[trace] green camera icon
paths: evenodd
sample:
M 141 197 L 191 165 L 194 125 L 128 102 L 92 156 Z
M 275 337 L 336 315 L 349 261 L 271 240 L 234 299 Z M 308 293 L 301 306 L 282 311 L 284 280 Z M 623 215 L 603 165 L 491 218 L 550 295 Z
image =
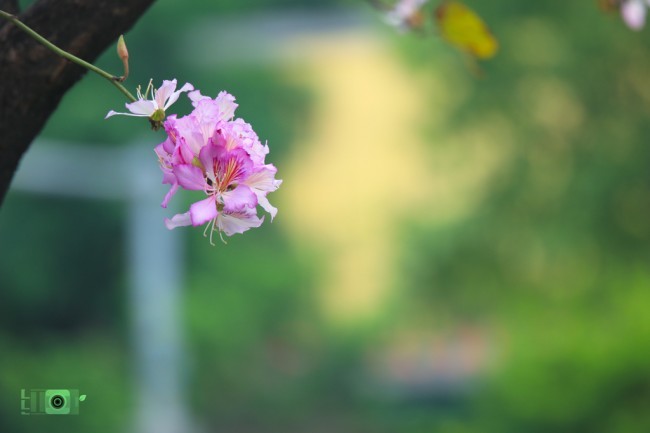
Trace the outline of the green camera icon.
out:
M 79 412 L 79 403 L 85 400 L 86 395 L 80 395 L 79 389 L 30 389 L 32 390 L 21 389 L 21 414 L 26 415 L 77 415 Z
M 49 389 L 45 391 L 44 401 L 45 403 L 45 413 L 49 415 L 65 415 L 70 414 L 71 402 L 70 390 L 64 389 L 56 390 L 58 389 Z

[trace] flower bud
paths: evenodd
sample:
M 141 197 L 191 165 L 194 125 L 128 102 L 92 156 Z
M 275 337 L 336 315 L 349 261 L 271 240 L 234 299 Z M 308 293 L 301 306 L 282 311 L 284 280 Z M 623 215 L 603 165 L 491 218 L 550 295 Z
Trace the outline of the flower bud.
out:
M 129 67 L 128 60 L 129 56 L 123 34 L 119 36 L 117 47 L 117 53 L 119 57 L 122 61 L 124 69 L 124 73 L 122 77 L 119 78 L 119 81 L 124 81 L 128 77 L 129 71 Z
M 124 62 L 124 61 L 128 61 L 128 56 L 129 58 L 128 52 L 125 41 L 123 35 L 120 35 L 117 46 L 117 53 L 120 59 Z

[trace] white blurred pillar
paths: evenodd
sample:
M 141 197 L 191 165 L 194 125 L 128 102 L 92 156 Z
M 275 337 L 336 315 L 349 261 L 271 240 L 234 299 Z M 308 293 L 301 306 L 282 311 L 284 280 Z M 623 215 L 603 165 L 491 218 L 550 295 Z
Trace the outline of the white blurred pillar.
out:
M 141 433 L 189 433 L 188 417 L 185 410 L 184 367 L 181 317 L 180 313 L 182 301 L 180 291 L 182 276 L 182 244 L 178 230 L 167 230 L 161 217 L 160 206 L 166 187 L 161 187 L 161 172 L 157 166 L 153 145 L 134 146 L 128 160 L 131 166 L 127 172 L 132 176 L 129 212 L 129 260 L 131 280 L 131 295 L 133 336 L 137 386 L 137 409 L 136 432 Z M 166 213 L 171 213 L 174 209 L 169 209 Z

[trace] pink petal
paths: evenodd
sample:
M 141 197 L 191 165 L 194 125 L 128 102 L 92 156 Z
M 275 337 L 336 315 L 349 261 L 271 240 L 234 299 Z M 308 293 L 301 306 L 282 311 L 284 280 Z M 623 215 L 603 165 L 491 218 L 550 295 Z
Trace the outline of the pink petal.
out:
M 193 226 L 198 226 L 203 224 L 217 217 L 218 213 L 214 196 L 210 196 L 203 200 L 193 203 L 190 207 L 190 211 L 191 221 Z
M 161 168 L 163 172 L 163 179 L 162 183 L 165 184 L 173 185 L 173 184 L 177 183 L 177 181 L 176 177 L 170 169 L 167 169 L 163 167 L 161 167 Z
M 168 158 L 170 153 L 166 151 L 164 147 L 164 143 L 160 143 L 160 144 L 155 147 L 154 146 L 154 151 L 159 158 L 163 160 Z
M 204 140 L 204 137 L 200 130 L 193 130 L 183 135 L 183 141 L 187 147 L 188 151 L 192 154 L 192 160 L 194 156 L 198 156 L 201 149 L 203 147 L 207 144 L 207 140 Z
M 250 175 L 243 183 L 247 185 L 253 189 L 268 192 L 276 191 L 282 181 L 280 180 L 276 180 L 274 177 L 277 172 L 277 168 L 271 164 L 262 167 Z
M 172 154 L 175 147 L 175 143 L 168 137 L 162 144 L 163 149 L 169 154 Z
M 188 96 L 192 102 L 195 107 L 197 102 L 205 99 L 212 99 L 207 96 L 202 95 L 198 89 L 188 93 Z
M 174 216 L 170 219 L 165 219 L 165 223 L 166 227 L 170 230 L 176 228 L 176 227 L 187 226 L 191 225 L 191 221 L 190 212 L 187 212 L 182 214 L 178 214 Z
M 218 119 L 224 121 L 231 120 L 234 116 L 235 111 L 238 106 L 235 102 L 234 96 L 225 91 L 221 91 L 215 99 L 216 106 L 218 107 L 220 115 Z
M 173 195 L 175 194 L 178 188 L 179 184 L 177 183 L 173 183 L 170 189 L 167 194 L 166 194 L 162 203 L 161 202 L 161 207 L 166 208 Z
M 215 180 L 214 165 L 214 161 L 221 152 L 222 154 L 222 148 L 218 147 L 211 143 L 201 148 L 199 155 L 199 159 L 206 171 L 207 176 L 213 181 Z
M 269 151 L 268 146 L 262 145 L 257 135 L 249 124 L 239 118 L 233 121 L 227 122 L 222 129 L 222 133 L 228 150 L 239 147 L 244 149 L 251 157 L 255 164 L 263 165 L 265 156 Z
M 194 159 L 195 155 L 184 139 L 181 139 L 174 153 L 172 160 L 175 164 L 191 164 Z
M 240 183 L 235 189 L 223 193 L 222 196 L 224 204 L 224 208 L 226 212 L 234 212 L 239 211 L 246 207 L 253 208 L 257 206 L 258 202 L 256 194 L 248 187 Z
M 184 189 L 191 190 L 204 190 L 206 187 L 206 182 L 201 169 L 191 164 L 182 164 L 173 166 L 173 172 L 178 182 Z
M 642 29 L 645 23 L 646 10 L 646 6 L 642 0 L 626 0 L 621 6 L 621 14 L 625 22 L 630 28 L 634 30 L 638 30 Z

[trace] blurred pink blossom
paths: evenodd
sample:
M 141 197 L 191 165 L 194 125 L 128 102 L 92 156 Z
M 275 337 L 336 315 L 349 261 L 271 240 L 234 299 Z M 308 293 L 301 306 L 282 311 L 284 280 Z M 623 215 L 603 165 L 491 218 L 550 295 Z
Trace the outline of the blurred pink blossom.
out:
M 406 30 L 412 27 L 412 21 L 420 12 L 424 4 L 428 2 L 428 0 L 399 0 L 386 14 L 386 19 L 388 23 L 403 30 Z
M 623 19 L 627 26 L 634 30 L 639 30 L 644 27 L 647 10 L 646 10 L 650 5 L 650 0 L 624 0 L 621 5 L 621 14 Z

